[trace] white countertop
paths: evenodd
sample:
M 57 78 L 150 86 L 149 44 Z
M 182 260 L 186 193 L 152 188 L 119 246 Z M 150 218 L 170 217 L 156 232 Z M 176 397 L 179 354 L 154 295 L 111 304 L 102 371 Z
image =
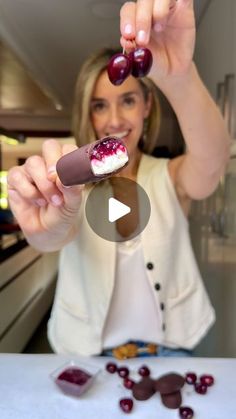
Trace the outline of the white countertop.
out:
M 125 418 L 127 415 L 121 411 L 118 405 L 118 399 L 131 396 L 131 392 L 123 387 L 121 378 L 116 374 L 110 374 L 105 371 L 104 366 L 110 359 L 106 357 L 97 357 L 89 359 L 50 354 L 46 355 L 0 354 L 0 419 L 108 419 Z M 196 358 L 138 358 L 118 363 L 122 365 L 126 365 L 135 373 L 138 367 L 145 363 L 150 366 L 153 378 L 169 372 L 176 372 L 184 374 L 188 371 L 194 371 L 198 374 L 209 373 L 215 377 L 215 385 L 208 390 L 207 395 L 200 395 L 194 392 L 191 386 L 186 384 L 182 390 L 183 404 L 192 407 L 195 412 L 194 419 L 236 419 L 236 359 Z M 51 373 L 66 362 L 72 359 L 101 366 L 101 371 L 90 389 L 81 398 L 74 398 L 63 394 L 49 377 Z M 179 419 L 178 410 L 168 409 L 162 405 L 159 394 L 155 394 L 152 398 L 146 401 L 134 401 L 133 411 L 128 416 L 143 419 Z

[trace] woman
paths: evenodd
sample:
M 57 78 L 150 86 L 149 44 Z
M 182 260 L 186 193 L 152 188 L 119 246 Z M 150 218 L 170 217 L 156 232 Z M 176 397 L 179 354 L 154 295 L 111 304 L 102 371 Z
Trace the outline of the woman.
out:
M 58 284 L 49 327 L 49 339 L 55 352 L 88 355 L 112 353 L 120 358 L 142 354 L 155 353 L 159 355 L 187 355 L 204 336 L 214 321 L 214 312 L 206 293 L 193 255 L 188 232 L 187 216 L 191 199 L 204 199 L 215 190 L 228 158 L 229 139 L 222 117 L 199 77 L 192 59 L 194 49 L 195 33 L 193 0 L 139 0 L 135 3 L 126 2 L 121 9 L 121 44 L 127 51 L 135 45 L 150 47 L 154 60 L 150 76 L 152 80 L 128 77 L 122 85 L 114 86 L 109 82 L 106 67 L 111 52 L 103 51 L 93 57 L 84 65 L 77 83 L 74 116 L 74 131 L 78 146 L 110 134 L 123 137 L 131 160 L 119 175 L 140 183 L 148 194 L 152 208 L 150 220 L 143 233 L 128 242 L 128 246 L 107 241 L 96 235 L 89 227 L 84 214 L 84 206 L 89 189 L 77 186 L 66 188 L 60 183 L 55 171 L 55 163 L 63 154 L 73 150 L 74 146 L 60 146 L 55 140 L 45 141 L 41 156 L 31 156 L 22 167 L 11 168 L 8 178 L 10 205 L 26 237 L 31 245 L 43 251 L 61 250 Z M 186 153 L 169 161 L 165 159 L 157 159 L 146 154 L 152 151 L 158 131 L 160 114 L 154 84 L 163 92 L 171 104 L 178 118 L 186 144 Z M 121 236 L 127 237 L 133 228 L 122 219 L 116 226 Z M 115 190 L 115 195 L 122 200 L 122 190 Z

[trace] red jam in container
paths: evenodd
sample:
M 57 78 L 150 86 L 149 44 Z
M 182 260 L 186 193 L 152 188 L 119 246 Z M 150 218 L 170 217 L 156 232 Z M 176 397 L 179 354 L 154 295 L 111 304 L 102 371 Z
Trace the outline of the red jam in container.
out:
M 85 393 L 91 386 L 95 378 L 99 371 L 99 369 L 96 365 L 92 365 L 80 363 L 75 363 L 74 361 L 70 361 L 70 362 L 66 364 L 52 373 L 51 376 L 55 383 L 60 389 L 63 393 L 71 396 L 78 397 Z

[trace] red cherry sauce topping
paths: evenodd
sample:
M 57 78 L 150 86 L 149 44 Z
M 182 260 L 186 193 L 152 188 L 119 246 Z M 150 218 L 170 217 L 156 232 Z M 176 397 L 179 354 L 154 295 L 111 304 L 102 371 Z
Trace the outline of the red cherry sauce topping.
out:
M 65 381 L 81 386 L 85 384 L 92 376 L 86 372 L 78 368 L 72 367 L 74 368 L 69 368 L 63 371 L 57 378 L 58 380 Z
M 138 371 L 139 375 L 143 376 L 141 377 L 146 377 L 150 375 L 150 370 L 146 365 L 142 365 L 139 369 Z
M 194 410 L 193 412 L 192 408 L 185 406 L 181 406 L 179 409 L 179 415 L 181 419 L 192 419 L 194 414 Z
M 213 376 L 208 374 L 203 374 L 205 375 L 200 376 L 200 383 L 208 387 L 212 386 L 214 383 L 214 378 Z
M 111 362 L 110 362 L 106 364 L 106 370 L 110 373 L 112 374 L 116 372 L 117 370 L 117 365 L 115 363 Z
M 126 387 L 128 389 L 132 389 L 135 383 L 133 380 L 128 377 L 125 377 L 123 383 L 124 387 Z
M 119 401 L 119 404 L 122 410 L 126 413 L 130 413 L 132 411 L 133 407 L 133 400 L 129 398 L 124 398 Z
M 193 372 L 188 372 L 187 374 L 186 372 L 185 378 L 185 382 L 192 385 L 193 384 L 195 384 L 197 380 L 197 375 Z
M 107 137 L 102 141 L 95 145 L 90 156 L 90 160 L 97 160 L 102 161 L 105 157 L 117 154 L 119 151 L 125 153 L 126 149 L 123 143 L 117 138 L 111 137 Z
M 203 395 L 207 393 L 207 386 L 203 384 L 200 383 L 200 382 L 196 382 L 198 383 L 195 383 L 195 391 L 199 394 Z
M 146 76 L 149 72 L 151 68 L 153 61 L 153 59 L 151 51 L 147 48 L 143 48 L 139 47 L 141 48 L 137 48 L 129 53 L 129 57 L 131 62 L 132 62 L 132 75 L 135 77 L 142 77 Z
M 121 368 L 120 366 L 117 370 L 119 376 L 123 378 L 124 378 L 128 377 L 129 373 L 129 369 L 127 367 L 123 366 Z
M 129 56 L 126 55 L 121 53 L 120 53 L 113 55 L 110 60 L 107 67 L 108 76 L 112 84 L 117 85 L 118 85 L 122 84 L 127 77 L 131 74 L 131 62 Z

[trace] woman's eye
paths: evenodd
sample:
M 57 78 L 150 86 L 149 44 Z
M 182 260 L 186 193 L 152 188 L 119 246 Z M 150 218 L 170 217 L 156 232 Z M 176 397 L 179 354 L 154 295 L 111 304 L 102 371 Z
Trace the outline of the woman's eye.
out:
M 96 102 L 98 103 L 93 103 L 91 107 L 92 111 L 95 112 L 100 112 L 104 110 L 105 108 L 105 104 L 101 102 Z
M 133 97 L 128 97 L 124 98 L 124 104 L 128 106 L 131 106 L 135 104 L 135 98 Z

